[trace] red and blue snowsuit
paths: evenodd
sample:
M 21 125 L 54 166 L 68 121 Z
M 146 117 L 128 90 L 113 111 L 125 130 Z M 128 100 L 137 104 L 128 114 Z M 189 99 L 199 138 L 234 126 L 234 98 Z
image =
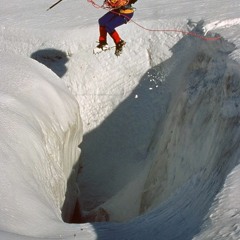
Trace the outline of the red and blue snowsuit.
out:
M 121 39 L 118 33 L 115 29 L 116 28 L 124 24 L 125 24 L 133 17 L 134 11 L 131 4 L 135 3 L 138 0 L 130 0 L 128 4 L 125 6 L 110 11 L 100 18 L 98 22 L 99 22 L 99 29 L 100 33 L 99 42 L 102 43 L 107 43 L 107 33 L 111 36 L 115 43 L 115 44 L 120 43 Z

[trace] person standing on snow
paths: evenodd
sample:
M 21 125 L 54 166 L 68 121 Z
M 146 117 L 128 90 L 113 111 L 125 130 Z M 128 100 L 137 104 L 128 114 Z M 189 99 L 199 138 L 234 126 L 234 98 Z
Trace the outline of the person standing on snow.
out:
M 122 52 L 123 47 L 126 43 L 125 41 L 121 39 L 118 33 L 115 29 L 116 28 L 122 25 L 127 23 L 133 16 L 134 12 L 134 8 L 131 6 L 138 0 L 105 0 L 106 4 L 113 8 L 114 9 L 110 11 L 100 18 L 98 22 L 99 22 L 99 30 L 100 34 L 99 39 L 99 43 L 95 49 L 94 48 L 94 53 L 98 53 L 105 50 L 109 49 L 107 42 L 107 33 L 111 36 L 116 45 L 115 54 L 116 56 L 120 56 Z

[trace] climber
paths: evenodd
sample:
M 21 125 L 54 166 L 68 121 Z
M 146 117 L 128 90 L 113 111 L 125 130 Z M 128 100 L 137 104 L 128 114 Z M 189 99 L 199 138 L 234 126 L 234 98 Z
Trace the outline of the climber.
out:
M 118 33 L 115 29 L 116 28 L 122 25 L 127 23 L 133 16 L 135 9 L 131 6 L 138 0 L 105 0 L 104 4 L 108 6 L 111 10 L 99 19 L 99 30 L 100 34 L 99 39 L 99 43 L 95 49 L 94 48 L 94 52 L 95 54 L 109 49 L 109 47 L 107 43 L 107 33 L 111 36 L 115 44 L 115 55 L 118 56 L 122 53 L 123 47 L 126 43 L 125 41 L 121 39 Z

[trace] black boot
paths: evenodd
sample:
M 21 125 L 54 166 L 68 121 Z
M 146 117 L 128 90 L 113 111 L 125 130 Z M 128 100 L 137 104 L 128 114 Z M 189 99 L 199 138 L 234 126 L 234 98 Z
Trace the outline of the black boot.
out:
M 93 53 L 96 54 L 101 52 L 104 51 L 108 50 L 109 48 L 108 44 L 106 42 L 102 42 L 100 41 L 98 45 L 94 48 Z
M 123 40 L 119 40 L 121 41 L 117 43 L 116 46 L 115 54 L 116 56 L 120 56 L 123 50 L 123 46 L 127 43 Z

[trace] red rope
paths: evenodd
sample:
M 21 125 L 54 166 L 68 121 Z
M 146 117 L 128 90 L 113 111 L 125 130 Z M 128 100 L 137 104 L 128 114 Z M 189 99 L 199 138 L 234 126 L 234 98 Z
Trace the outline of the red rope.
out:
M 145 27 L 141 25 L 135 21 L 129 18 L 125 15 L 118 12 L 115 12 L 114 9 L 107 7 L 104 4 L 102 5 L 97 4 L 93 1 L 95 0 L 86 0 L 90 3 L 96 8 L 98 9 L 100 8 L 102 9 L 109 10 L 114 13 L 120 15 L 124 15 L 124 17 L 131 21 L 138 26 L 143 29 L 152 32 L 174 32 L 181 33 L 185 35 L 188 35 L 199 38 L 206 41 L 215 41 L 221 39 L 221 36 L 213 37 L 206 37 L 199 34 L 193 32 L 189 32 L 181 30 L 171 29 L 150 29 Z
M 104 5 L 101 6 L 97 4 L 92 0 L 86 0 L 94 6 L 94 7 L 100 9 L 98 8 L 103 8 L 104 10 Z

